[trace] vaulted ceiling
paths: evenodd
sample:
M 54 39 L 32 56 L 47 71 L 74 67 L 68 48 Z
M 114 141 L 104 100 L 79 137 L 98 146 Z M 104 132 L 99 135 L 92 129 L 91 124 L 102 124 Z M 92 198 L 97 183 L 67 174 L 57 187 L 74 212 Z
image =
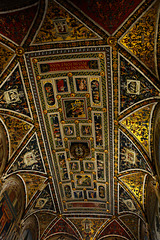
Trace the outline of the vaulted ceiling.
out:
M 154 128 L 157 108 L 160 96 L 159 70 L 160 64 L 160 50 L 158 46 L 160 42 L 159 27 L 159 1 L 145 0 L 117 0 L 110 1 L 99 0 L 73 1 L 57 0 L 42 0 L 38 2 L 27 1 L 22 9 L 21 1 L 15 5 L 18 10 L 7 11 L 5 6 L 0 6 L 0 57 L 1 68 L 0 103 L 0 116 L 1 124 L 5 130 L 8 153 L 8 158 L 3 171 L 3 180 L 16 175 L 23 181 L 25 192 L 25 209 L 23 215 L 24 220 L 33 214 L 37 218 L 39 229 L 39 239 L 139 239 L 144 239 L 145 235 L 143 231 L 154 206 L 149 200 L 153 176 L 160 174 L 156 170 L 154 148 Z

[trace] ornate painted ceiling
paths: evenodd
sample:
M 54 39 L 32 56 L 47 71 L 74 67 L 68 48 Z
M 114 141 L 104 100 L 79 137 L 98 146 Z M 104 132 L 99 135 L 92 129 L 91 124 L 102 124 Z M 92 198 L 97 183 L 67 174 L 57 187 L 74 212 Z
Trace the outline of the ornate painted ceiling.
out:
M 38 239 L 81 239 L 90 240 L 97 239 L 110 240 L 135 239 L 139 240 L 146 239 L 148 232 L 153 231 L 146 224 L 154 206 L 148 202 L 149 197 L 148 192 L 148 182 L 157 174 L 154 157 L 154 123 L 156 109 L 160 100 L 160 90 L 159 73 L 160 61 L 159 9 L 159 1 L 147 0 L 116 0 L 110 1 L 99 0 L 73 1 L 57 0 L 42 0 L 20 10 L 0 11 L 0 85 L 0 119 L 6 145 L 6 162 L 3 168 L 3 177 L 4 181 L 15 175 L 22 180 L 25 192 L 23 220 L 35 215 L 38 222 Z

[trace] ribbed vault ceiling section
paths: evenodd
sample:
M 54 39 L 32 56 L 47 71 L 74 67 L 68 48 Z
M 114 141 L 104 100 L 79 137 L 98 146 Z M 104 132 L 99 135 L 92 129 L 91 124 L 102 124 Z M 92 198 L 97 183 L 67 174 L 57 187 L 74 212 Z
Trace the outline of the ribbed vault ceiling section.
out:
M 15 12 L 1 13 L 3 23 L 0 29 L 1 78 L 0 95 L 0 118 L 8 140 L 9 158 L 4 171 L 4 177 L 9 179 L 10 175 L 17 175 L 23 182 L 26 194 L 24 218 L 32 214 L 36 216 L 39 223 L 39 235 L 41 239 L 61 238 L 65 235 L 67 239 L 124 239 L 136 239 L 143 234 L 140 228 L 146 221 L 146 191 L 147 187 L 146 179 L 156 173 L 152 159 L 153 153 L 153 118 L 155 109 L 159 100 L 160 86 L 158 78 L 157 61 L 159 55 L 158 42 L 158 1 L 113 1 L 102 11 L 103 1 L 87 1 L 83 5 L 74 1 L 65 1 L 41 0 L 39 3 Z M 88 16 L 82 12 L 85 6 L 89 7 L 92 2 L 101 15 L 98 22 L 92 15 Z M 119 12 L 116 21 L 114 21 L 117 11 Z M 149 207 L 154 210 L 154 205 Z M 21 21 L 27 17 L 26 21 Z
M 42 109 L 42 113 L 38 113 L 41 123 L 47 131 L 44 135 L 44 140 L 49 141 L 50 149 L 49 160 L 55 171 L 51 173 L 57 185 L 59 190 L 61 202 L 63 206 L 63 211 L 72 212 L 87 212 L 112 213 L 112 207 L 113 191 L 112 182 L 113 166 L 112 149 L 108 147 L 112 142 L 112 118 L 108 118 L 112 115 L 112 94 L 110 75 L 107 79 L 107 60 L 110 61 L 110 47 L 100 49 L 103 51 L 97 51 L 97 48 L 93 48 L 91 53 L 90 48 L 82 49 L 88 52 L 83 54 L 81 50 L 77 53 L 71 53 L 74 51 L 67 50 L 67 54 L 63 54 L 63 50 L 59 56 L 59 51 L 43 52 L 37 58 L 37 54 L 31 55 L 30 61 L 34 71 L 34 77 L 30 78 L 36 80 L 32 82 L 33 91 L 36 99 L 37 109 Z M 37 86 L 40 104 L 37 100 L 36 86 Z M 30 55 L 26 55 L 29 62 Z M 110 72 L 110 67 L 108 66 L 108 72 Z M 44 119 L 45 123 L 41 120 Z M 109 116 L 109 110 L 111 111 Z

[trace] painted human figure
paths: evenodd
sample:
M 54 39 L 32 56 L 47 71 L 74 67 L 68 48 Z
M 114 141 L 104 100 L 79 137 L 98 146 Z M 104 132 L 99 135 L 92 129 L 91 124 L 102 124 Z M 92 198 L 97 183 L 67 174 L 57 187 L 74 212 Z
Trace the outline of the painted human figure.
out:
M 54 93 L 52 84 L 50 83 L 46 83 L 44 86 L 46 97 L 48 105 L 53 106 L 55 103 Z
M 52 117 L 53 125 L 53 130 L 54 136 L 56 143 L 57 146 L 62 146 L 62 142 L 61 133 L 60 131 L 58 117 L 56 116 L 54 117 Z
M 71 126 L 66 126 L 65 129 L 65 135 L 67 135 L 68 136 L 73 135 L 73 130 Z
M 102 145 L 102 125 L 100 123 L 96 123 L 95 127 L 96 135 L 96 141 L 97 145 Z
M 82 126 L 82 131 L 83 135 L 90 135 L 91 133 L 91 127 L 89 126 Z
M 99 186 L 99 196 L 100 198 L 104 198 L 105 196 L 105 190 L 103 186 Z
M 62 180 L 64 180 L 68 179 L 68 172 L 65 158 L 64 154 L 60 155 L 59 156 L 59 163 L 62 175 Z
M 77 91 L 87 91 L 87 80 L 84 78 L 78 78 L 80 79 L 76 79 L 77 87 Z
M 57 89 L 58 93 L 63 92 L 68 92 L 67 83 L 65 79 L 60 79 L 56 80 Z
M 97 104 L 100 102 L 100 98 L 99 85 L 99 81 L 95 80 L 94 79 L 91 83 L 92 97 L 93 102 Z

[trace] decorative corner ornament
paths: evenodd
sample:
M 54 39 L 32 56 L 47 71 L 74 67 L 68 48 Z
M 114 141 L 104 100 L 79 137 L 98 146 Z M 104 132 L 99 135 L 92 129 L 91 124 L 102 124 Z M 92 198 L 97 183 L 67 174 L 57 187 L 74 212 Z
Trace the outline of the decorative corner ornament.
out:
M 72 77 L 74 75 L 70 72 L 66 75 L 68 75 L 68 77 Z
M 23 56 L 23 55 L 25 52 L 23 47 L 19 46 L 18 46 L 15 51 L 16 55 L 20 57 Z
M 75 97 L 75 93 L 71 93 L 70 95 L 71 97 Z
M 100 59 L 104 59 L 104 54 L 102 53 L 100 53 L 99 56 Z
M 103 77 L 105 76 L 105 72 L 103 71 L 99 74 Z
M 39 61 L 35 58 L 31 60 L 33 61 L 34 65 L 35 64 Z
M 57 100 L 60 100 L 62 98 L 60 97 L 62 96 L 58 95 L 56 96 Z
M 38 74 L 36 77 L 37 80 L 40 80 L 41 78 L 40 74 L 39 76 Z
M 116 46 L 117 42 L 117 39 L 114 37 L 108 37 L 107 41 L 108 45 L 113 46 L 111 47 Z

